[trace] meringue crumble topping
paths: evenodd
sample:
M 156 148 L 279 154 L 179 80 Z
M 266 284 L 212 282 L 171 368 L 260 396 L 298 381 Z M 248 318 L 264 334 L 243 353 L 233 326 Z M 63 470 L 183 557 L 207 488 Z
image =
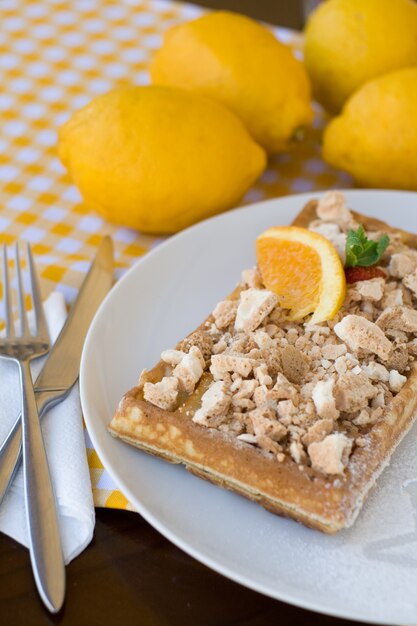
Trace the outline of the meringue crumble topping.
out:
M 402 389 L 417 351 L 417 251 L 402 243 L 400 236 L 391 233 L 380 260 L 377 277 L 348 284 L 344 304 L 333 319 L 316 325 L 305 322 L 289 322 L 286 310 L 280 308 L 278 296 L 265 288 L 257 267 L 243 271 L 240 284 L 232 297 L 217 304 L 205 325 L 184 340 L 176 349 L 166 350 L 161 355 L 167 375 L 157 382 L 146 382 L 146 375 L 141 377 L 144 399 L 166 411 L 178 410 L 183 394 L 192 394 L 205 372 L 210 372 L 212 380 L 201 398 L 200 406 L 192 416 L 183 416 L 203 428 L 213 429 L 237 439 L 240 445 L 252 446 L 277 463 L 290 458 L 303 469 L 306 465 L 325 475 L 342 475 L 354 448 L 367 446 L 367 437 L 375 424 L 386 417 L 392 399 Z M 328 192 L 317 204 L 317 218 L 308 225 L 310 229 L 322 235 L 332 243 L 345 264 L 347 234 L 358 227 L 340 192 Z M 367 230 L 366 237 L 371 241 L 380 241 L 384 233 Z

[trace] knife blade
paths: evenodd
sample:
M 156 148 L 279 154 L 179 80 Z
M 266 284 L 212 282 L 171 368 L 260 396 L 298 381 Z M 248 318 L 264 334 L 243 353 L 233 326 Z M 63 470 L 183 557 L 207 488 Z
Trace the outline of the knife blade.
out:
M 45 362 L 43 367 L 34 384 L 39 415 L 41 417 L 54 405 L 63 400 L 68 394 L 78 379 L 81 354 L 86 335 L 95 313 L 98 307 L 112 286 L 113 278 L 113 245 L 110 237 L 106 235 L 101 242 L 95 258 L 83 282 L 77 297 L 69 313 L 65 323 Z M 20 414 L 16 420 L 0 449 L 0 504 L 4 497 L 20 463 L 22 447 Z

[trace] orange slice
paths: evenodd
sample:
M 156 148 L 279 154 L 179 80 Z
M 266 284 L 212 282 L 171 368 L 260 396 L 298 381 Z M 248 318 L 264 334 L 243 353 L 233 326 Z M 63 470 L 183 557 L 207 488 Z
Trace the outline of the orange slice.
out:
M 318 323 L 332 319 L 342 305 L 346 291 L 346 283 L 343 265 L 335 248 L 325 237 L 307 229 L 293 226 L 273 227 L 265 231 L 257 238 L 256 245 L 257 260 L 265 287 L 278 295 L 281 308 L 290 309 L 290 320 L 297 321 L 312 313 L 311 323 Z

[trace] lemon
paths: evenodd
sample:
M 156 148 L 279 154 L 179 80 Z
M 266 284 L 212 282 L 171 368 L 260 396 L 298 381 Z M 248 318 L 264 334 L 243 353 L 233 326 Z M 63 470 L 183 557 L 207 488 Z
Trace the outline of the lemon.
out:
M 247 17 L 235 13 L 219 11 L 211 13 L 197 19 L 173 27 L 167 31 L 162 46 L 155 56 L 151 65 L 151 76 L 154 83 L 186 88 L 214 98 L 230 108 L 242 119 L 254 139 L 271 154 L 285 149 L 298 128 L 310 123 L 313 115 L 310 100 L 310 85 L 304 66 L 294 57 L 290 48 L 279 42 L 269 30 Z
M 152 233 L 169 233 L 177 231 L 197 221 L 233 207 L 264 169 L 266 162 L 265 152 L 252 139 L 239 119 L 230 111 L 218 103 L 202 96 L 178 89 L 154 86 L 140 87 L 131 86 L 119 88 L 97 98 L 78 112 L 59 130 L 59 151 L 61 159 L 70 172 L 86 203 L 111 222 Z
M 367 83 L 348 100 L 340 116 L 333 119 L 324 131 L 323 156 L 327 162 L 347 171 L 363 186 L 408 189 L 417 189 L 417 67 L 395 71 Z
M 369 80 L 399 68 L 417 64 L 417 3 L 412 0 L 329 0 L 319 5 L 308 21 L 305 33 L 305 62 L 312 81 L 314 94 L 319 102 L 332 112 L 338 112 L 348 97 L 363 84 Z

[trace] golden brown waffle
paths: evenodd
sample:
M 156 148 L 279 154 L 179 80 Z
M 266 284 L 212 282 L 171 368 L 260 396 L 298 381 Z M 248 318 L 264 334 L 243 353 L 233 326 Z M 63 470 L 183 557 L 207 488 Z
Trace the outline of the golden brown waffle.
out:
M 143 399 L 143 386 L 145 382 L 157 382 L 167 374 L 167 364 L 161 361 L 153 369 L 143 374 L 138 385 L 124 395 L 109 426 L 111 434 L 145 451 L 173 463 L 181 463 L 193 474 L 245 496 L 277 514 L 287 516 L 327 533 L 333 533 L 353 524 L 367 494 L 386 465 L 397 445 L 410 428 L 416 416 L 417 396 L 417 365 L 412 363 L 406 384 L 391 402 L 383 420 L 377 422 L 368 432 L 366 447 L 356 447 L 342 476 L 327 476 L 306 465 L 301 467 L 288 455 L 282 463 L 228 433 L 194 423 L 192 417 L 201 404 L 201 397 L 213 380 L 210 373 L 205 371 L 193 394 L 183 397 L 178 408 L 172 412 L 163 410 Z M 367 229 L 401 234 L 401 239 L 410 247 L 417 248 L 417 236 L 391 227 L 378 220 L 354 213 L 354 217 Z M 307 226 L 315 216 L 316 201 L 307 204 L 294 221 L 296 226 Z M 235 300 L 240 295 L 238 288 L 228 297 Z M 206 320 L 199 328 L 205 328 Z

